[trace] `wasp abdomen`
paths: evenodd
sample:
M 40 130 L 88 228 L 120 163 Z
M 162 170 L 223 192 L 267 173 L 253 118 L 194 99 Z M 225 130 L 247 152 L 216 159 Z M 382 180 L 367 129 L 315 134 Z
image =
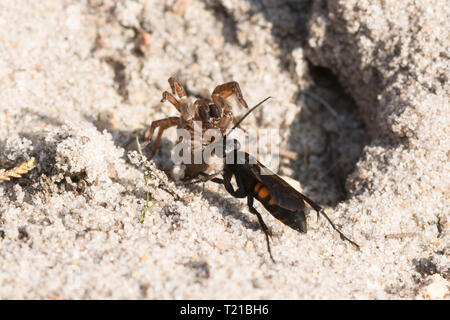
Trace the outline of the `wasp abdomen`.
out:
M 276 205 L 275 201 L 271 198 L 270 193 L 270 192 L 267 187 L 265 187 L 262 183 L 258 182 L 254 187 L 254 190 L 253 190 L 256 197 L 259 201 L 265 204 L 267 204 L 271 206 L 275 206 Z
M 273 198 L 271 197 L 269 189 L 261 183 L 259 182 L 254 185 L 253 190 L 256 197 L 272 215 L 286 225 L 297 231 L 304 233 L 308 232 L 307 231 L 307 226 L 305 213 L 299 207 L 299 210 L 294 212 L 284 208 L 275 202 Z

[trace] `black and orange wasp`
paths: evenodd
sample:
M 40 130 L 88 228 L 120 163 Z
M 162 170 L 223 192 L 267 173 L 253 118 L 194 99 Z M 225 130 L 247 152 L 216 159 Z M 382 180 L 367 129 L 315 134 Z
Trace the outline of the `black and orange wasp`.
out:
M 227 136 L 254 110 L 271 97 L 268 97 L 249 110 L 233 127 L 227 134 L 223 136 L 223 144 L 222 155 L 225 159 L 233 154 L 231 158 L 235 160 L 232 164 L 225 161 L 223 171 L 212 175 L 202 174 L 203 178 L 190 183 L 199 182 L 211 181 L 216 183 L 223 184 L 228 193 L 234 197 L 239 198 L 247 198 L 247 205 L 251 213 L 256 215 L 259 223 L 265 235 L 267 244 L 267 248 L 272 261 L 275 261 L 272 255 L 269 238 L 271 237 L 270 232 L 261 215 L 254 207 L 254 198 L 262 203 L 266 210 L 273 216 L 284 224 L 301 233 L 307 233 L 307 224 L 305 211 L 309 209 L 307 205 L 317 212 L 317 218 L 322 214 L 331 225 L 332 228 L 338 232 L 342 240 L 346 240 L 359 249 L 359 245 L 347 237 L 338 229 L 320 206 L 306 196 L 299 192 L 279 176 L 272 172 L 262 164 L 246 152 L 239 150 L 240 146 L 238 140 L 227 141 Z M 237 185 L 237 189 L 233 188 L 232 180 L 233 176 Z M 222 178 L 216 177 L 222 173 Z

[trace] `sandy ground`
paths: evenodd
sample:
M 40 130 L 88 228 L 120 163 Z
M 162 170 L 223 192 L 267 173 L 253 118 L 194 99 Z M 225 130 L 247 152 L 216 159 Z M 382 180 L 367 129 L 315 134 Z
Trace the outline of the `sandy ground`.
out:
M 97 298 L 150 299 L 449 299 L 449 292 L 450 88 L 448 76 L 450 72 L 450 8 L 441 1 L 393 1 L 191 0 L 113 1 L 107 0 L 61 1 L 2 0 L 0 4 L 0 168 L 8 169 L 34 156 L 39 166 L 22 178 L 0 183 L 0 298 L 91 299 Z M 281 148 L 297 155 L 297 159 L 282 157 L 280 174 L 299 181 L 301 190 L 324 207 L 336 224 L 362 247 L 359 251 L 341 240 L 323 218 L 317 222 L 314 215 L 308 216 L 308 234 L 299 234 L 279 222 L 260 206 L 256 206 L 273 233 L 272 248 L 277 264 L 269 259 L 262 230 L 242 199 L 234 199 L 217 184 L 179 186 L 171 175 L 170 151 L 175 142 L 175 130 L 168 131 L 150 169 L 147 187 L 135 154 L 124 149 L 126 142 L 143 132 L 155 120 L 178 114 L 174 107 L 159 102 L 169 76 L 176 76 L 185 86 L 190 96 L 207 97 L 216 85 L 233 80 L 238 81 L 250 106 L 269 95 L 275 97 L 243 123 L 245 128 L 257 129 L 274 128 L 281 130 Z M 150 208 L 143 223 L 138 222 L 146 204 L 146 191 L 150 192 Z

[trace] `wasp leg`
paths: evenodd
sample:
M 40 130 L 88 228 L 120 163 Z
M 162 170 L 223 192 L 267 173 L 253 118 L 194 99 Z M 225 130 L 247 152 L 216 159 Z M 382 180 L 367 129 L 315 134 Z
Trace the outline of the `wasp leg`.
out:
M 251 213 L 255 214 L 257 217 L 260 225 L 265 235 L 269 254 L 273 262 L 275 263 L 271 250 L 270 246 L 269 237 L 271 236 L 268 228 L 264 222 L 260 214 L 253 206 L 253 200 L 254 200 L 252 196 L 246 192 L 244 183 L 240 177 L 235 176 L 238 186 L 238 190 L 235 191 L 231 183 L 231 176 L 232 176 L 231 172 L 225 171 L 224 176 L 223 182 L 226 189 L 231 195 L 237 198 L 242 198 L 247 196 L 247 204 Z
M 270 256 L 273 262 L 276 263 L 272 255 L 269 238 L 271 237 L 270 232 L 268 228 L 264 222 L 261 215 L 253 206 L 253 202 L 254 200 L 252 196 L 248 195 L 247 200 L 247 204 L 251 213 L 255 214 L 257 217 L 260 225 L 264 233 L 266 238 L 267 248 Z
M 248 106 L 245 100 L 244 99 L 238 83 L 234 81 L 226 83 L 220 85 L 215 88 L 212 94 L 212 99 L 214 102 L 214 97 L 217 96 L 221 97 L 221 98 L 225 99 L 232 95 L 233 94 L 235 94 L 239 102 L 246 108 L 248 108 Z
M 223 179 L 217 178 L 216 177 L 220 174 L 221 174 L 220 172 L 212 174 L 209 174 L 211 175 L 201 172 L 198 174 L 202 176 L 203 177 L 196 180 L 187 181 L 183 184 L 185 185 L 189 185 L 197 183 L 211 181 L 219 184 L 223 184 Z
M 359 245 L 344 235 L 334 224 L 329 217 L 325 213 L 322 209 L 320 212 L 327 220 L 335 231 L 338 232 L 341 238 L 341 240 L 345 240 L 349 242 L 353 245 L 358 249 L 360 248 Z
M 219 178 L 215 178 L 211 179 L 211 181 L 219 184 L 223 184 L 224 182 L 224 180 Z
M 168 81 L 174 95 L 176 93 L 179 98 L 181 99 L 187 96 L 184 88 L 183 87 L 174 77 L 170 77 L 168 80 Z
M 315 211 L 320 211 L 323 209 L 320 206 L 310 199 L 304 195 L 302 194 L 300 194 L 304 201 L 308 203 Z
M 168 128 L 174 126 L 178 124 L 179 117 L 170 117 L 161 120 L 153 121 L 151 124 L 150 130 L 148 134 L 147 135 L 147 139 L 141 146 L 142 149 L 146 147 L 151 141 L 155 130 L 155 129 L 159 127 L 158 134 L 153 145 L 151 149 L 151 152 L 149 158 L 152 158 L 156 152 L 157 149 L 159 145 L 163 132 Z
M 304 201 L 312 207 L 317 213 L 317 220 L 319 219 L 320 213 L 323 209 L 317 204 L 313 201 L 304 195 L 300 193 L 300 195 Z
M 359 249 L 359 245 L 344 235 L 334 224 L 322 208 L 313 201 L 307 197 L 302 194 L 300 194 L 304 201 L 310 205 L 317 213 L 317 218 L 318 220 L 320 214 L 322 214 L 330 224 L 335 231 L 338 232 L 342 240 L 346 240 Z
M 235 176 L 237 185 L 238 185 L 238 189 L 234 190 L 233 186 L 231 183 L 232 173 L 228 171 L 225 170 L 223 174 L 223 183 L 224 185 L 226 190 L 234 197 L 239 198 L 243 198 L 247 196 L 247 193 L 245 189 L 245 186 L 239 178 L 239 177 Z

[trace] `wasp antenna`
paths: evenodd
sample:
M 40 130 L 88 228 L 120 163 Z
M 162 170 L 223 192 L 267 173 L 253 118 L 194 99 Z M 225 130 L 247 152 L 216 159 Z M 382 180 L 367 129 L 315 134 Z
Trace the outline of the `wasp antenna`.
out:
M 224 137 L 224 138 L 230 134 L 235 128 L 239 126 L 242 121 L 252 112 L 257 108 L 260 106 L 269 99 L 273 97 L 269 96 L 268 97 L 264 99 L 249 110 L 245 113 L 243 117 L 236 123 Z

